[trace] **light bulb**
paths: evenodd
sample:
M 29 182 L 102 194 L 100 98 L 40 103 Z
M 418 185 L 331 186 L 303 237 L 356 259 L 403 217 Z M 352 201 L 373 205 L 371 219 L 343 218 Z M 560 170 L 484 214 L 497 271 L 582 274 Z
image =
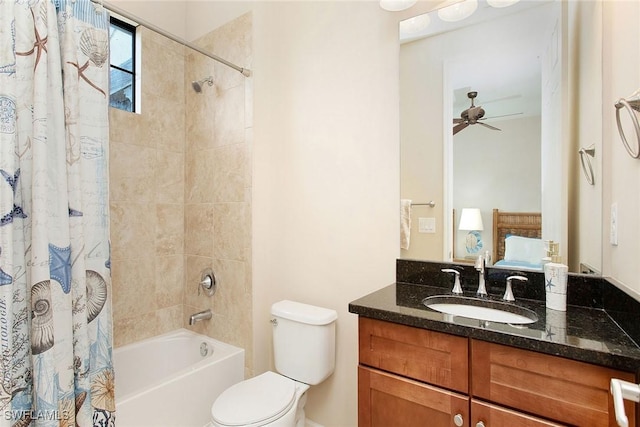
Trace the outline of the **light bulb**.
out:
M 497 8 L 501 8 L 510 6 L 518 2 L 520 0 L 487 0 L 487 3 L 492 7 Z
M 438 15 L 441 20 L 448 22 L 454 22 L 462 20 L 468 17 L 474 13 L 478 6 L 477 0 L 465 0 L 465 1 L 454 4 L 438 10 Z
M 430 24 L 431 20 L 428 14 L 423 14 L 401 21 L 400 24 L 400 34 L 409 36 L 417 34 L 421 32 L 427 28 Z
M 416 0 L 380 0 L 379 4 L 382 9 L 389 11 L 400 11 L 405 10 L 411 7 L 418 2 Z

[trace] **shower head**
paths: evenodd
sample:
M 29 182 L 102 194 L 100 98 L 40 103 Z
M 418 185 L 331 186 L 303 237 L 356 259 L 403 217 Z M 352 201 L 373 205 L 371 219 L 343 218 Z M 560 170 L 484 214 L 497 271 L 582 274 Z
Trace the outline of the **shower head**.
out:
M 206 83 L 210 86 L 213 86 L 214 82 L 213 81 L 213 76 L 209 76 L 199 81 L 194 81 L 192 82 L 192 86 L 195 92 L 200 93 L 202 90 L 203 84 Z

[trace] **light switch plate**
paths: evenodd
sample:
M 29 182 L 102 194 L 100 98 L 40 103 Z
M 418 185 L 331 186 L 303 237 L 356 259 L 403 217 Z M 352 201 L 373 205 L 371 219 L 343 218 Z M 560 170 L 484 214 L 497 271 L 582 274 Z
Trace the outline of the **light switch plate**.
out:
M 422 233 L 435 233 L 436 229 L 435 218 L 431 217 L 426 218 L 424 217 L 419 217 L 419 232 Z

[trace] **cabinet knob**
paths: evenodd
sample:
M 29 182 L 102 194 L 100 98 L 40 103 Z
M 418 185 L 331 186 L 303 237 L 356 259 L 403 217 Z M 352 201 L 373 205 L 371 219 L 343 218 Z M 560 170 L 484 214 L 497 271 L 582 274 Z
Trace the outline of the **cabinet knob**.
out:
M 480 421 L 476 423 L 476 427 L 485 427 L 485 425 L 483 421 Z
M 454 420 L 454 424 L 458 427 L 462 427 L 464 423 L 463 418 L 461 414 L 456 414 L 453 419 Z

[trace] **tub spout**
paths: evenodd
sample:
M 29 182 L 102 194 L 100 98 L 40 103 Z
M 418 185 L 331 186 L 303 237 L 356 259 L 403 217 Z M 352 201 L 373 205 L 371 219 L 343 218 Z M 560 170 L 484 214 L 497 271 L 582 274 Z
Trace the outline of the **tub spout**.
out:
M 191 326 L 195 324 L 196 322 L 204 320 L 208 320 L 212 318 L 212 313 L 211 309 L 207 309 L 207 310 L 192 314 L 189 319 L 189 325 Z

